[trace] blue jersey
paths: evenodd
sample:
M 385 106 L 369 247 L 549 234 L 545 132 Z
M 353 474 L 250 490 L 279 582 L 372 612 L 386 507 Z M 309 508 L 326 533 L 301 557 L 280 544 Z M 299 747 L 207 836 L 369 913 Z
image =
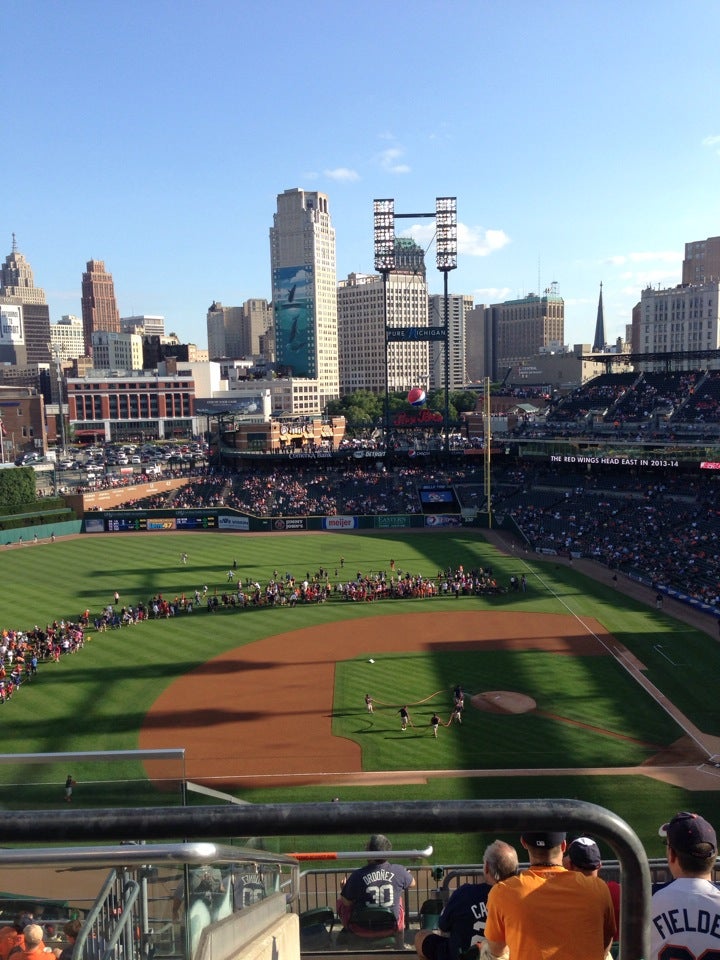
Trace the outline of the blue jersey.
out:
M 453 892 L 438 920 L 438 929 L 449 934 L 449 957 L 454 958 L 469 948 L 473 942 L 483 937 L 487 912 L 487 900 L 491 887 L 488 883 L 464 883 Z
M 393 912 L 396 918 L 401 917 L 401 906 L 403 902 L 403 892 L 411 886 L 413 881 L 412 875 L 403 866 L 385 861 L 378 863 L 371 863 L 354 871 L 348 878 L 341 891 L 341 895 L 354 903 L 387 908 Z

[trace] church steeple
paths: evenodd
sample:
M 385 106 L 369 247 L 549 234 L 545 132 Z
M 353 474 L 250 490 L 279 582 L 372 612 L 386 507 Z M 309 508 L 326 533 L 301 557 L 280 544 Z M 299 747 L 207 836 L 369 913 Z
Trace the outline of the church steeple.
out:
M 595 333 L 592 350 L 595 352 L 604 352 L 606 348 L 603 302 L 602 287 L 603 285 L 601 281 L 600 288 Z

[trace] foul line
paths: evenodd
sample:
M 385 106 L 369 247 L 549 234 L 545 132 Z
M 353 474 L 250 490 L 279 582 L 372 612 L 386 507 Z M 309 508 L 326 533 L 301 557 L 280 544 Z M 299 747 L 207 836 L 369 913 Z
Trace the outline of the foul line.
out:
M 591 636 L 619 663 L 671 718 L 691 740 L 707 754 L 711 753 L 703 741 L 693 730 L 693 726 L 687 717 L 678 710 L 667 699 L 641 672 L 638 668 L 628 661 L 620 651 L 614 648 L 598 635 L 566 601 L 552 589 L 545 579 L 523 558 L 516 558 L 527 568 L 528 572 L 538 580 L 551 596 L 555 598 L 567 611 L 585 630 Z

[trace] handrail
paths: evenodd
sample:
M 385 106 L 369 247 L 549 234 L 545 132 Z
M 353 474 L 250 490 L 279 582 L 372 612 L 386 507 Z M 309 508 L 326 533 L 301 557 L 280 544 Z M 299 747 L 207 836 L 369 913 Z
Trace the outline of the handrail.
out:
M 623 960 L 644 960 L 649 954 L 650 874 L 647 858 L 638 838 L 626 822 L 605 808 L 582 801 L 567 799 L 523 800 L 494 800 L 367 802 L 292 803 L 227 806 L 45 811 L 1 811 L 0 816 L 0 842 L 117 840 L 128 837 L 147 840 L 181 836 L 207 837 L 256 836 L 323 836 L 334 834 L 389 832 L 519 832 L 536 829 L 590 832 L 613 849 L 622 867 L 620 931 L 620 949 Z

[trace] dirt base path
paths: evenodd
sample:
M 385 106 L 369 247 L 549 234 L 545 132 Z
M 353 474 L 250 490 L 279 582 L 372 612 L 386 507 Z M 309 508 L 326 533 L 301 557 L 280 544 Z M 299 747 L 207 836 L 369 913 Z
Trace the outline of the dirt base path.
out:
M 330 624 L 276 635 L 221 655 L 176 681 L 156 701 L 141 732 L 139 745 L 142 749 L 185 747 L 187 778 L 222 791 L 263 786 L 424 783 L 435 777 L 500 776 L 533 776 L 560 771 L 479 770 L 362 772 L 360 746 L 331 734 L 336 661 L 374 654 L 495 649 L 535 650 L 578 655 L 613 655 L 641 672 L 642 666 L 595 620 L 552 614 L 523 614 L 489 611 L 455 612 L 445 609 Z M 709 766 L 701 775 L 696 772 L 710 754 L 691 739 L 682 748 L 663 758 L 667 763 L 632 768 L 583 770 L 569 769 L 562 772 L 653 776 L 694 789 L 716 788 L 719 771 Z M 475 707 L 512 713 L 520 709 L 533 709 L 534 703 L 521 703 L 513 691 L 485 691 Z M 148 776 L 159 775 L 148 762 Z

